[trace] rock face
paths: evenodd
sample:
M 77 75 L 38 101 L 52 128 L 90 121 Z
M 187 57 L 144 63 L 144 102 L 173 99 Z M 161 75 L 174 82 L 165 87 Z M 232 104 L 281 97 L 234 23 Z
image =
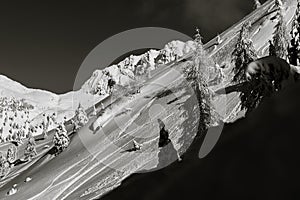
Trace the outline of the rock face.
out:
M 176 60 L 193 51 L 196 49 L 196 46 L 194 41 L 188 41 L 185 43 L 181 41 L 175 40 L 177 41 L 173 41 L 165 45 L 164 49 L 161 50 L 155 61 L 157 65 L 158 64 L 166 64 Z
M 101 95 L 111 94 L 110 93 L 112 89 L 115 84 L 124 85 L 128 84 L 132 81 L 134 77 L 133 73 L 129 69 L 123 68 L 118 67 L 117 64 L 103 70 L 96 70 L 93 74 L 91 78 L 83 85 L 84 90 L 89 93 Z
M 112 90 L 114 85 L 118 85 L 125 86 L 130 84 L 134 82 L 138 76 L 147 75 L 149 71 L 156 69 L 159 64 L 166 64 L 176 60 L 189 53 L 195 50 L 195 45 L 193 41 L 184 42 L 176 40 L 166 44 L 164 48 L 160 51 L 152 49 L 141 55 L 132 55 L 128 57 L 119 63 L 108 67 L 102 70 L 96 70 L 92 75 L 90 79 L 86 81 L 82 87 L 85 92 L 93 94 L 104 95 L 110 94 Z

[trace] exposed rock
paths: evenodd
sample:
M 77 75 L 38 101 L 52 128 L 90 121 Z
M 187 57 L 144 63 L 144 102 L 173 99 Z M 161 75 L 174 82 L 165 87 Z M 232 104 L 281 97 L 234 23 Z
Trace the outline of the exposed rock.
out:
M 17 184 L 14 184 L 11 189 L 7 192 L 7 196 L 8 194 L 9 196 L 15 194 L 17 191 Z

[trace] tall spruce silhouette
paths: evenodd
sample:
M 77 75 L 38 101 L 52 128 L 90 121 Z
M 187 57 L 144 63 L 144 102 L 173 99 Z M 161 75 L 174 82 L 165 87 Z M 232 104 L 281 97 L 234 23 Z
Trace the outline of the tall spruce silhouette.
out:
M 235 65 L 233 69 L 234 76 L 232 81 L 235 82 L 240 83 L 246 81 L 246 79 L 245 72 L 248 64 L 253 61 L 257 58 L 257 55 L 252 42 L 249 38 L 249 35 L 250 23 L 247 22 L 243 24 L 239 34 L 238 40 L 232 53 L 232 61 Z

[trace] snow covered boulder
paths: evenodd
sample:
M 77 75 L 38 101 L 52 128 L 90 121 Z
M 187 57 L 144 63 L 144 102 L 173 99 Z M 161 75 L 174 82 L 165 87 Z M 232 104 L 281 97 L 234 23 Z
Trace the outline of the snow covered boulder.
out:
M 33 179 L 31 177 L 26 177 L 25 182 L 29 182 Z
M 8 194 L 9 196 L 15 194 L 17 191 L 17 184 L 14 184 L 11 189 L 7 192 L 7 196 Z

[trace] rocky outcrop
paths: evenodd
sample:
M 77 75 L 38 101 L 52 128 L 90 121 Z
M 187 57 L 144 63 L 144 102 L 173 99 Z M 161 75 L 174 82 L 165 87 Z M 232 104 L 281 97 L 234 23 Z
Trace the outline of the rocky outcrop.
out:
M 160 51 L 152 49 L 141 55 L 132 55 L 126 58 L 118 64 L 110 66 L 102 70 L 96 70 L 91 77 L 82 87 L 85 91 L 92 94 L 104 95 L 111 94 L 112 88 L 115 84 L 125 86 L 135 81 L 138 76 L 144 75 L 153 70 L 157 68 L 158 64 L 165 64 L 174 61 L 195 50 L 195 43 L 192 41 L 184 42 L 176 40 L 166 44 L 164 48 Z

